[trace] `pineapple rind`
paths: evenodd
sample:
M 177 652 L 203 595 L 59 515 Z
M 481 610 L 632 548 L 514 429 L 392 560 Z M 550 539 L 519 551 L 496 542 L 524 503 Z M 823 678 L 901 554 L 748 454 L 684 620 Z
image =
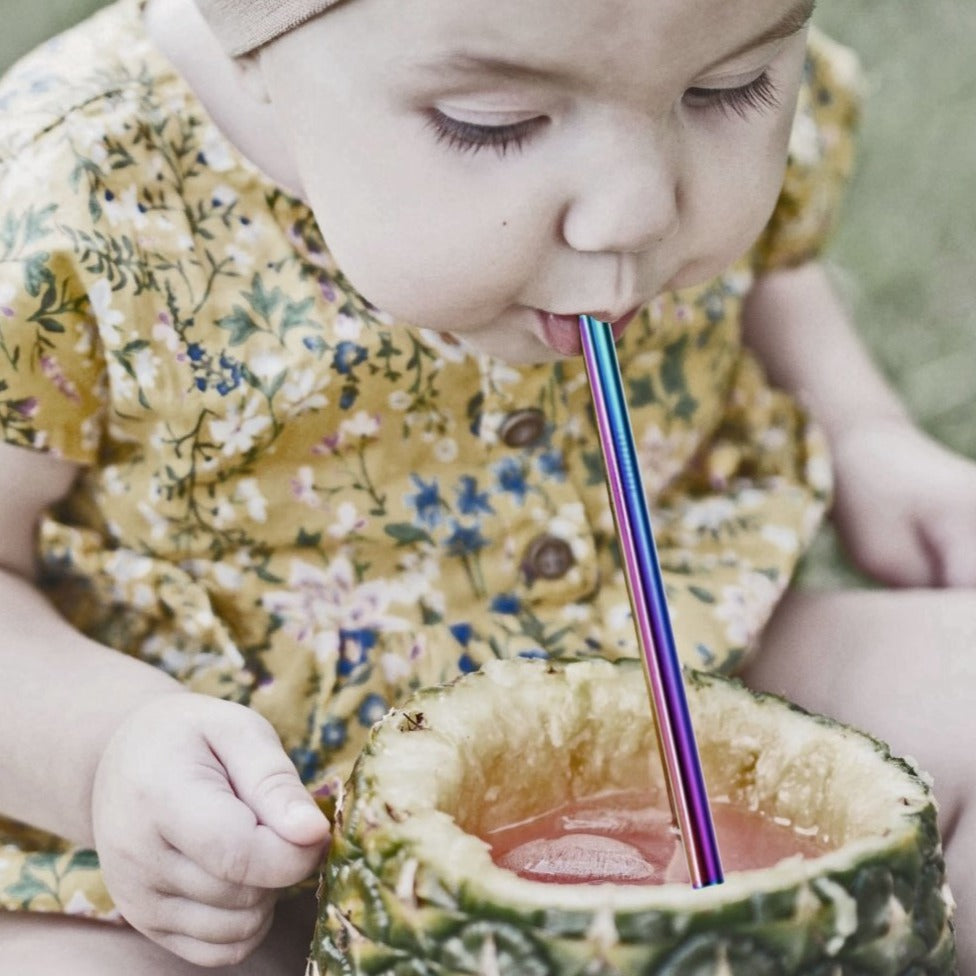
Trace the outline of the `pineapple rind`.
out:
M 445 976 L 464 973 L 485 976 L 707 976 L 856 976 L 860 973 L 900 976 L 948 976 L 956 971 L 951 916 L 934 800 L 912 765 L 892 758 L 881 743 L 873 743 L 879 769 L 896 769 L 903 784 L 904 811 L 883 841 L 852 841 L 839 852 L 817 861 L 822 870 L 799 870 L 795 861 L 729 878 L 724 885 L 687 895 L 687 885 L 653 889 L 641 904 L 633 889 L 586 885 L 589 904 L 565 898 L 565 886 L 537 885 L 491 867 L 477 870 L 469 863 L 473 847 L 446 813 L 396 809 L 383 798 L 384 782 L 376 778 L 374 758 L 389 746 L 390 726 L 409 712 L 400 729 L 425 733 L 416 717 L 456 690 L 432 690 L 417 695 L 406 709 L 393 713 L 374 731 L 350 781 L 323 881 L 324 898 L 312 954 L 322 976 Z M 715 676 L 690 676 L 689 693 L 746 695 L 763 707 L 786 709 L 825 729 L 866 738 L 770 696 L 758 696 Z M 574 677 L 581 710 L 591 707 L 591 690 L 577 669 L 595 667 L 602 681 L 607 664 L 589 662 L 554 670 L 553 681 Z M 467 859 L 464 872 L 435 870 L 458 859 Z

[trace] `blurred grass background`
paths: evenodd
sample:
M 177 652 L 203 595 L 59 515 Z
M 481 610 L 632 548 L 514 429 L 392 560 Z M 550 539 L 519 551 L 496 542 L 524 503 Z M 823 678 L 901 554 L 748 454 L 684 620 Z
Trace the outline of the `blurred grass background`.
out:
M 976 243 L 976 74 L 972 54 L 976 37 L 976 4 L 971 0 L 820 0 L 815 21 L 835 38 L 854 47 L 861 56 L 868 83 L 860 159 L 844 220 L 830 252 L 839 286 L 852 307 L 859 330 L 883 372 L 901 392 L 917 422 L 950 446 L 976 459 L 976 276 L 972 252 Z M 79 20 L 102 5 L 102 0 L 1 0 L 5 13 L 0 39 L 0 71 L 36 43 Z M 800 573 L 805 585 L 822 585 L 857 581 L 827 528 Z

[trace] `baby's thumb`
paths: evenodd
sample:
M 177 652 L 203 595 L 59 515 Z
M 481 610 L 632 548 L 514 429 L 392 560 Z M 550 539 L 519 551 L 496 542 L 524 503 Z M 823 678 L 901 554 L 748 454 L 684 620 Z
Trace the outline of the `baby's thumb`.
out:
M 232 741 L 224 741 L 217 752 L 237 797 L 253 812 L 259 823 L 268 827 L 285 840 L 299 846 L 321 846 L 330 834 L 330 824 L 302 783 L 271 725 L 255 713 L 250 712 L 254 720 L 247 723 L 247 729 L 237 728 Z
M 296 774 L 292 772 L 290 778 L 286 780 L 285 775 L 274 775 L 259 782 L 250 805 L 260 822 L 268 826 L 283 839 L 300 846 L 320 845 L 329 836 L 330 828 L 329 822 L 310 796 Z

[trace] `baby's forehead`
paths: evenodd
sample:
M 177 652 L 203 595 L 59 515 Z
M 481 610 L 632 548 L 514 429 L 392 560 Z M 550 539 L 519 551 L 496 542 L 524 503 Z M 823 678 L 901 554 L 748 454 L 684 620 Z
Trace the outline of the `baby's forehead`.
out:
M 247 54 L 270 41 L 316 16 L 341 0 L 194 0 L 226 52 L 232 56 Z

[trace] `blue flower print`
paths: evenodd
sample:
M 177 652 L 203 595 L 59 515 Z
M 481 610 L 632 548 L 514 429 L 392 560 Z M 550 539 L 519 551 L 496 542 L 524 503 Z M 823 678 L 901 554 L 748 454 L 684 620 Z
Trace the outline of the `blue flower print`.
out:
M 490 609 L 494 612 L 502 614 L 514 615 L 518 613 L 520 608 L 520 602 L 517 596 L 510 594 L 499 594 L 491 600 Z
M 548 660 L 549 656 L 545 651 L 539 648 L 520 651 L 518 657 L 530 660 Z
M 340 638 L 341 654 L 337 666 L 337 674 L 342 677 L 347 677 L 368 660 L 369 651 L 376 645 L 376 631 L 368 629 L 358 629 L 354 630 L 340 629 L 339 634 Z
M 520 504 L 524 502 L 528 489 L 522 465 L 513 458 L 506 458 L 495 467 L 495 474 L 501 490 L 515 496 Z
M 465 653 L 458 658 L 458 669 L 463 675 L 477 670 L 478 666 L 469 654 Z
M 416 494 L 406 496 L 405 501 L 416 509 L 418 521 L 430 528 L 437 526 L 441 522 L 443 504 L 440 497 L 438 484 L 436 478 L 427 484 L 417 474 L 412 474 L 411 478 L 419 490 Z
M 561 451 L 557 450 L 550 450 L 541 454 L 538 458 L 537 462 L 540 473 L 551 478 L 564 481 L 566 472 L 565 461 L 564 457 Z
M 473 631 L 470 623 L 466 622 L 450 625 L 449 629 L 451 633 L 455 638 L 463 647 L 467 647 L 472 636 Z
M 308 783 L 316 777 L 319 767 L 318 757 L 315 751 L 304 747 L 297 747 L 289 751 L 289 756 L 303 782 Z
M 348 737 L 346 722 L 338 718 L 331 718 L 321 726 L 320 738 L 322 745 L 331 750 L 338 750 L 344 745 Z
M 462 557 L 477 552 L 485 547 L 489 541 L 483 537 L 478 526 L 466 527 L 454 523 L 453 531 L 446 541 L 447 550 L 452 555 Z
M 371 693 L 362 701 L 358 709 L 357 714 L 360 724 L 366 727 L 370 727 L 384 715 L 389 707 L 385 699 L 380 695 L 375 693 Z
M 465 475 L 460 478 L 457 490 L 458 508 L 462 515 L 474 515 L 480 512 L 488 514 L 494 512 L 489 501 L 488 492 L 477 492 L 477 481 L 473 476 Z
M 339 343 L 335 350 L 333 361 L 334 368 L 341 374 L 348 374 L 357 365 L 363 362 L 367 356 L 367 349 L 351 341 L 345 340 Z

